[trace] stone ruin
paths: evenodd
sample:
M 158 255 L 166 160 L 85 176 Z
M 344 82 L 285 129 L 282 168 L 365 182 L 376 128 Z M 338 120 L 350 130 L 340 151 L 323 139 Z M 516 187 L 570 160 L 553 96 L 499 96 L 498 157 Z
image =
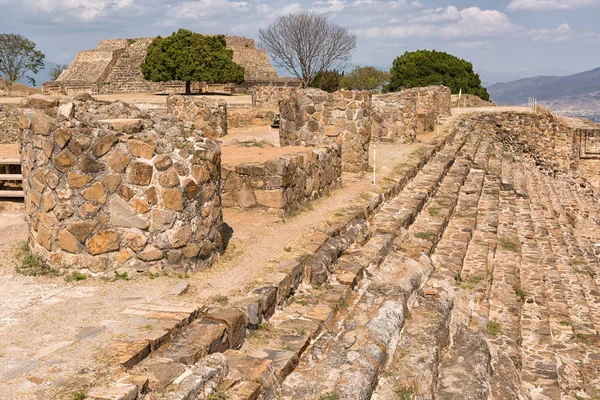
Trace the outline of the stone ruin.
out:
M 97 49 L 80 52 L 66 70 L 54 81 L 45 83 L 42 87 L 44 93 L 49 94 L 53 93 L 71 95 L 82 93 L 96 94 L 150 92 L 159 92 L 180 93 L 185 91 L 185 83 L 176 81 L 166 82 L 152 82 L 144 79 L 141 70 L 141 66 L 145 59 L 148 47 L 154 38 L 138 38 L 136 39 L 120 39 L 102 40 Z M 277 82 L 279 78 L 275 69 L 271 66 L 266 51 L 257 49 L 253 40 L 235 36 L 226 36 L 227 48 L 233 50 L 233 61 L 245 67 L 245 80 L 249 83 L 256 81 Z M 196 81 L 191 89 L 198 92 L 204 87 Z M 223 91 L 224 85 L 218 85 Z
M 478 107 L 485 107 L 496 106 L 493 102 L 489 101 L 485 101 L 478 96 L 470 94 L 462 94 L 460 97 L 460 105 L 459 102 L 459 95 L 452 95 L 451 99 L 452 107 L 461 107 L 465 108 Z
M 52 267 L 60 270 L 76 268 L 101 274 L 116 264 L 140 271 L 168 269 L 186 271 L 210 266 L 215 262 L 222 247 L 222 213 L 220 191 L 220 144 L 207 137 L 202 130 L 183 124 L 172 116 L 154 118 L 120 102 L 103 103 L 85 97 L 57 106 L 51 102 L 25 103 L 21 116 L 22 140 L 22 165 L 30 247 Z
M 182 120 L 191 121 L 194 127 L 201 130 L 206 136 L 214 138 L 225 136 L 227 133 L 227 102 L 220 100 L 208 99 L 204 98 L 200 100 L 193 97 L 185 96 L 171 95 L 167 100 L 167 112 L 172 115 Z
M 450 89 L 442 86 L 409 89 L 394 93 L 378 95 L 369 92 L 347 91 L 327 93 L 318 89 L 282 90 L 257 89 L 253 98 L 260 99 L 261 104 L 279 103 L 281 120 L 280 125 L 280 141 L 282 146 L 317 146 L 330 143 L 342 144 L 343 171 L 356 172 L 365 171 L 369 165 L 369 146 L 372 141 L 385 141 L 411 143 L 415 141 L 418 132 L 433 131 L 440 117 L 450 115 Z

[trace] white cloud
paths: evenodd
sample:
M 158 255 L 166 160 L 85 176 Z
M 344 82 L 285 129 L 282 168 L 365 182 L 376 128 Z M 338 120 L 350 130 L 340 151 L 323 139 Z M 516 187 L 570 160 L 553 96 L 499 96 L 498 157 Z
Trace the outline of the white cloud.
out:
M 508 7 L 511 10 L 547 10 L 570 9 L 589 7 L 596 7 L 600 6 L 600 0 L 512 0 Z
M 568 23 L 564 23 L 553 29 L 544 28 L 532 29 L 527 32 L 527 35 L 531 37 L 533 41 L 559 42 L 563 42 L 568 40 L 572 32 L 570 27 Z
M 468 49 L 474 49 L 483 47 L 486 43 L 487 42 L 481 41 L 461 41 L 461 42 L 454 43 L 456 47 Z
M 130 6 L 134 4 L 134 0 L 28 0 L 34 7 L 47 12 L 62 11 L 66 12 L 72 17 L 87 21 L 93 20 L 106 15 L 110 12 L 118 10 Z
M 482 10 L 476 7 L 472 7 L 460 10 L 449 7 L 448 8 L 423 11 L 420 16 L 402 20 L 393 19 L 393 26 L 377 25 L 355 30 L 360 34 L 370 37 L 393 37 L 398 38 L 432 36 L 444 39 L 463 37 L 478 37 L 499 35 L 518 29 L 515 25 L 511 23 L 506 15 L 496 10 Z
M 199 0 L 197 1 L 185 1 L 173 6 L 171 11 L 171 15 L 176 18 L 183 19 L 201 19 L 229 12 L 246 12 L 252 9 L 252 5 L 246 2 L 240 1 L 216 0 Z

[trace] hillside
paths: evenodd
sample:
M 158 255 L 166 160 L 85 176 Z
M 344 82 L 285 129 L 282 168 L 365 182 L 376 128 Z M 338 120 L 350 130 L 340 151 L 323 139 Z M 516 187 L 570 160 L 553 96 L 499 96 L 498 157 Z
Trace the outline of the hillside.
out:
M 549 106 L 553 111 L 572 116 L 583 116 L 597 120 L 600 120 L 600 67 L 592 70 L 564 77 L 552 76 L 540 76 L 495 84 L 490 86 L 488 90 L 493 101 L 499 105 L 511 104 L 515 105 L 526 104 L 530 97 L 537 98 L 540 105 Z
M 41 93 L 41 90 L 36 88 L 19 83 L 14 83 L 12 90 L 14 96 L 21 96 L 27 94 L 32 94 Z M 6 96 L 7 94 L 6 89 L 6 85 L 4 80 L 0 78 L 0 96 Z

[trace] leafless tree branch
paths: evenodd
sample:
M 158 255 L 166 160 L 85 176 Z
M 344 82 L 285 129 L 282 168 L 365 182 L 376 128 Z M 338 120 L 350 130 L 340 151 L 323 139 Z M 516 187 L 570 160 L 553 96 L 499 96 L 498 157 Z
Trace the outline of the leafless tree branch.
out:
M 356 46 L 356 36 L 350 33 L 344 28 L 329 22 L 326 15 L 309 12 L 301 12 L 281 17 L 265 29 L 259 29 L 259 35 L 261 42 L 261 47 L 266 50 L 276 64 L 300 79 L 305 87 L 309 85 L 317 73 L 330 69 L 345 67 L 350 60 Z

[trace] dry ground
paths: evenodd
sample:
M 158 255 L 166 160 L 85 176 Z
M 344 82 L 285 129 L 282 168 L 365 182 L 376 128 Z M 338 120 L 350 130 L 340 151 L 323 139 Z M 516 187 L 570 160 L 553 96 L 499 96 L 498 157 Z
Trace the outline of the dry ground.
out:
M 224 221 L 233 230 L 228 249 L 214 268 L 188 276 L 136 276 L 129 280 L 86 279 L 81 281 L 67 282 L 63 276 L 28 277 L 15 272 L 15 267 L 18 263 L 16 248 L 27 239 L 22 205 L 11 203 L 0 203 L 0 263 L 0 377 L 0 399 L 37 398 L 42 391 L 60 387 L 66 399 L 72 399 L 74 392 L 101 379 L 107 368 L 101 350 L 112 341 L 126 338 L 128 334 L 142 330 L 151 332 L 160 328 L 157 321 L 125 315 L 121 312 L 132 305 L 165 299 L 190 304 L 201 304 L 213 301 L 217 295 L 232 298 L 241 295 L 265 276 L 277 262 L 302 252 L 303 240 L 345 207 L 373 188 L 371 172 L 363 174 L 343 174 L 343 187 L 316 201 L 294 218 L 283 219 L 263 213 L 224 209 Z M 285 149 L 271 148 L 239 148 L 235 143 L 253 139 L 278 144 L 278 132 L 265 127 L 233 131 L 224 140 L 224 160 L 248 159 L 248 153 L 253 150 L 273 155 Z M 379 144 L 377 151 L 378 185 L 385 184 L 384 177 L 391 173 L 394 166 L 406 160 L 409 155 L 436 140 L 437 132 L 418 137 L 421 143 L 407 145 Z M 190 283 L 192 290 L 178 299 L 168 293 L 169 289 L 184 279 Z M 479 111 L 471 109 L 457 112 L 443 122 L 440 134 L 445 135 L 455 119 L 464 112 Z M 131 97 L 134 102 L 139 99 L 137 95 Z

